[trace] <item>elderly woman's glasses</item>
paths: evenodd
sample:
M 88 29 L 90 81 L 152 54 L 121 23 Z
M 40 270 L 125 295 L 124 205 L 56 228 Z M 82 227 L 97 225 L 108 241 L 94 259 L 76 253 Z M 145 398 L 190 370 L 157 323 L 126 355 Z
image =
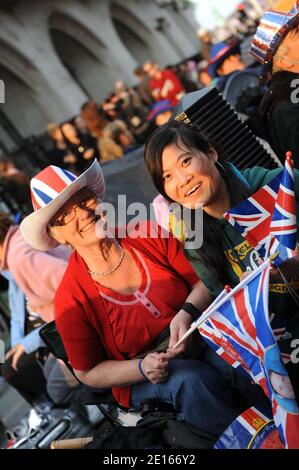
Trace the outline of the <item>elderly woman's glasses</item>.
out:
M 78 202 L 72 206 L 72 208 L 66 212 L 62 214 L 50 225 L 55 226 L 63 226 L 68 224 L 74 220 L 77 214 L 76 210 L 78 207 L 82 209 L 87 209 L 95 205 L 96 205 L 97 201 L 96 197 L 93 195 L 88 195 Z

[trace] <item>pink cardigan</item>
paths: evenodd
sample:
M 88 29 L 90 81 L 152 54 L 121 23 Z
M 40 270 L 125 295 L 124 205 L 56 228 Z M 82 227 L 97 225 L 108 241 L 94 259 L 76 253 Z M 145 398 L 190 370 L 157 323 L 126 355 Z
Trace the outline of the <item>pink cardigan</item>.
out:
M 54 302 L 56 291 L 61 281 L 67 266 L 69 257 L 71 253 L 69 249 L 64 246 L 60 246 L 47 252 L 42 252 L 34 249 L 26 242 L 22 236 L 18 226 L 11 226 L 6 236 L 3 246 L 3 255 L 0 267 L 1 271 L 7 270 L 10 271 L 16 282 L 28 299 L 29 307 L 36 313 L 46 322 L 52 321 L 55 317 Z

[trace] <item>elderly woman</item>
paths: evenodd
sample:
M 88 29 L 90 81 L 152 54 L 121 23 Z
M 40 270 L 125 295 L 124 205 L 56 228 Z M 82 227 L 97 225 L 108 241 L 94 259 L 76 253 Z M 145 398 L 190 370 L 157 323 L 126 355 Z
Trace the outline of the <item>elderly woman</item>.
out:
M 222 155 L 216 151 L 216 146 L 206 140 L 196 127 L 172 120 L 160 128 L 153 134 L 146 147 L 145 154 L 145 163 L 155 185 L 160 194 L 168 201 L 193 208 L 201 202 L 203 210 L 203 243 L 200 248 L 187 250 L 187 255 L 203 283 L 197 288 L 202 290 L 197 306 L 202 312 L 227 284 L 234 287 L 246 272 L 258 267 L 258 254 L 240 234 L 223 218 L 223 214 L 272 180 L 283 169 L 268 170 L 264 168 L 256 167 L 239 172 L 232 164 L 218 162 Z M 293 300 L 280 277 L 272 274 L 270 288 L 270 309 L 275 316 L 271 327 L 294 327 L 294 318 L 297 314 L 299 307 Z M 281 266 L 289 280 L 295 290 L 298 285 L 298 256 Z M 297 201 L 297 213 L 298 215 L 299 175 L 295 170 L 295 190 Z M 288 374 L 293 375 L 291 363 Z
M 96 160 L 87 171 L 77 178 L 69 172 L 56 167 L 48 167 L 30 181 L 35 212 L 22 221 L 21 228 L 24 238 L 37 249 L 46 250 L 58 243 L 71 245 L 74 250 L 64 277 L 56 295 L 56 323 L 63 340 L 70 362 L 78 378 L 87 385 L 94 387 L 112 387 L 113 394 L 117 401 L 127 407 L 138 407 L 142 401 L 153 398 L 172 404 L 186 421 L 206 431 L 216 438 L 238 413 L 238 408 L 234 402 L 230 388 L 216 369 L 208 363 L 210 355 L 214 357 L 212 350 L 203 352 L 200 360 L 180 359 L 174 355 L 182 352 L 185 346 L 175 352 L 171 346 L 188 330 L 193 317 L 182 309 L 184 302 L 197 304 L 199 288 L 201 284 L 184 255 L 181 244 L 172 236 L 165 237 L 154 225 L 142 223 L 124 238 L 113 238 L 105 228 L 106 222 L 104 216 L 100 216 L 96 205 L 104 198 L 104 181 L 100 166 Z M 151 351 L 154 342 L 167 327 L 171 327 L 168 352 Z

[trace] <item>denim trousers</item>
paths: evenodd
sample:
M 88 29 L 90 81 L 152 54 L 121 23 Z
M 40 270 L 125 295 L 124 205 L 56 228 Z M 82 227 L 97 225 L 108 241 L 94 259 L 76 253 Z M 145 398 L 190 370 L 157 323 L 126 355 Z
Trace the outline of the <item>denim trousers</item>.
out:
M 213 351 L 208 346 L 200 359 L 172 359 L 169 364 L 169 374 L 165 383 L 153 384 L 148 381 L 132 386 L 131 397 L 131 403 L 134 408 L 138 408 L 145 401 L 151 399 L 171 404 L 177 412 L 177 419 L 185 420 L 198 428 L 207 432 L 216 437 L 220 435 L 242 411 L 251 406 L 261 404 L 268 407 L 268 401 L 260 388 L 252 384 L 247 377 L 243 377 Z M 245 399 L 243 404 L 240 396 Z

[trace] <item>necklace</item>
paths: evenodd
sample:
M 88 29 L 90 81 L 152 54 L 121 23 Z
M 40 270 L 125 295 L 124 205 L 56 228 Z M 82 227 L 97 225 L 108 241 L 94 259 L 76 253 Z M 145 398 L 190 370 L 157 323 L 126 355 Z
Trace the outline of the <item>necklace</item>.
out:
M 119 259 L 117 263 L 110 271 L 102 272 L 94 272 L 90 270 L 88 270 L 88 272 L 90 275 L 97 276 L 102 276 L 111 274 L 119 267 L 123 260 L 124 256 L 124 251 L 121 246 L 117 243 L 119 248 L 121 249 L 121 254 Z

